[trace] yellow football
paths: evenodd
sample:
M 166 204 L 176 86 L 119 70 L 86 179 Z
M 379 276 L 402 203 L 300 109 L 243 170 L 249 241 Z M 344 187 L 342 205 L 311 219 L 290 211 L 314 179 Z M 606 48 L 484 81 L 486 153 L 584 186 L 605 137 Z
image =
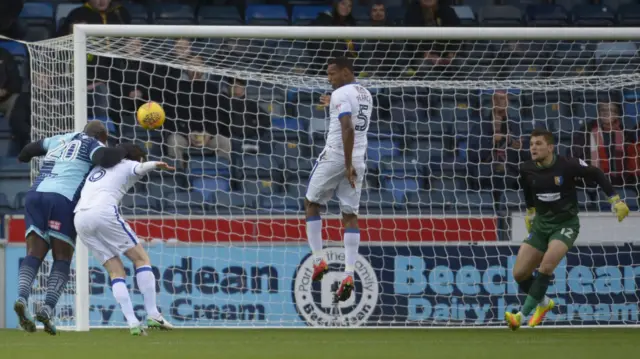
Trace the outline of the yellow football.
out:
M 162 126 L 165 120 L 165 112 L 161 105 L 155 102 L 151 101 L 140 106 L 137 112 L 137 120 L 141 127 L 147 130 L 156 129 Z

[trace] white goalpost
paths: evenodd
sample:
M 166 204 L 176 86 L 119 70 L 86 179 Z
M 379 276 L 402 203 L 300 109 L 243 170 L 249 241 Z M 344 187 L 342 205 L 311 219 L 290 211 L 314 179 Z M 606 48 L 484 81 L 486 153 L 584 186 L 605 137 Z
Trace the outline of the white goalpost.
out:
M 29 44 L 32 100 L 32 140 L 84 128 L 89 118 L 105 120 L 114 142 L 131 141 L 146 147 L 149 157 L 186 166 L 174 174 L 153 174 L 124 199 L 121 210 L 148 249 L 156 277 L 159 306 L 164 316 L 179 327 L 461 327 L 490 328 L 503 326 L 504 313 L 524 303 L 511 273 L 518 247 L 525 238 L 522 195 L 513 169 L 526 155 L 528 131 L 543 126 L 555 134 L 560 154 L 593 156 L 592 161 L 604 161 L 590 126 L 606 114 L 628 130 L 609 154 L 612 177 L 621 173 L 615 187 L 635 212 L 638 208 L 633 153 L 640 79 L 638 28 L 447 28 L 199 26 L 137 25 L 115 26 L 78 24 L 71 36 Z M 321 283 L 310 283 L 311 262 L 306 241 L 303 196 L 315 160 L 324 145 L 327 115 L 318 97 L 331 91 L 323 69 L 328 58 L 344 53 L 353 56 L 359 82 L 373 91 L 376 107 L 368 134 L 367 175 L 361 202 L 361 247 L 356 273 L 356 294 L 337 309 L 331 301 L 331 288 L 343 267 L 342 230 L 335 199 L 323 214 L 325 254 L 332 270 Z M 640 244 L 635 233 L 640 217 L 635 213 L 618 225 L 603 195 L 588 184 L 578 192 L 582 230 L 575 247 L 558 269 L 548 293 L 559 304 L 543 325 L 554 327 L 622 326 L 639 325 Z M 73 330 L 127 326 L 111 294 L 108 275 L 78 240 L 72 277 L 57 313 L 58 323 Z M 168 116 L 163 129 L 145 131 L 135 123 L 135 108 L 149 100 L 162 104 Z M 495 115 L 504 119 L 504 141 L 485 131 Z M 142 304 L 131 267 L 127 280 L 135 304 Z M 215 138 L 215 145 L 196 146 L 193 133 Z M 36 307 L 44 288 L 37 286 L 30 301 Z M 428 60 L 436 53 L 441 62 Z

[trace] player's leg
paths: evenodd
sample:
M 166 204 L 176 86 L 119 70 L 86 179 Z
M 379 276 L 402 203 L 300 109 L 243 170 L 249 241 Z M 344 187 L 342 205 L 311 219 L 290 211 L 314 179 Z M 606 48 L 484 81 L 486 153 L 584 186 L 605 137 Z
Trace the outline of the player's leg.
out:
M 52 335 L 57 335 L 57 330 L 53 321 L 55 308 L 64 290 L 69 279 L 70 269 L 75 247 L 67 241 L 52 237 L 50 239 L 53 258 L 53 262 L 51 270 L 47 279 L 47 287 L 44 304 L 38 311 L 35 318 L 44 325 L 44 331 Z
M 117 256 L 106 260 L 103 265 L 108 272 L 110 277 L 113 295 L 120 307 L 126 319 L 132 335 L 144 335 L 146 334 L 135 314 L 131 298 L 125 281 L 126 275 L 123 264 L 119 257 Z
M 322 220 L 320 214 L 320 206 L 326 203 L 332 196 L 341 178 L 344 174 L 344 165 L 340 168 L 328 160 L 328 156 L 324 150 L 320 155 L 310 174 L 309 183 L 305 197 L 305 206 L 306 228 L 307 238 L 312 252 L 314 269 L 312 276 L 312 281 L 319 281 L 329 270 L 327 263 L 323 258 L 321 252 L 323 248 L 322 237 Z
M 16 313 L 21 327 L 28 332 L 36 332 L 36 327 L 35 322 L 29 313 L 28 304 L 28 300 L 33 284 L 43 260 L 49 250 L 49 244 L 46 237 L 47 221 L 47 216 L 45 210 L 41 206 L 41 193 L 35 192 L 29 192 L 25 199 L 25 222 L 27 230 L 26 233 L 26 255 L 20 265 L 18 283 L 18 297 L 14 305 L 14 310 Z
M 556 268 L 572 246 L 578 235 L 579 231 L 579 225 L 576 220 L 568 221 L 567 225 L 551 234 L 548 249 L 545 254 L 538 269 L 538 275 L 532 284 L 523 308 L 523 314 L 527 315 L 535 308 L 535 312 L 529 321 L 529 326 L 534 327 L 540 324 L 544 318 L 547 312 L 553 309 L 554 305 L 553 301 L 547 301 L 545 306 L 544 299 L 551 279 Z
M 354 287 L 354 277 L 355 266 L 358 254 L 360 239 L 360 232 L 358 222 L 358 216 L 362 186 L 364 178 L 365 166 L 364 162 L 354 166 L 358 175 L 355 188 L 352 187 L 346 178 L 343 178 L 339 185 L 336 193 L 339 201 L 342 214 L 342 222 L 344 230 L 345 266 L 345 276 L 338 289 L 336 295 L 340 301 L 346 301 L 350 297 Z
M 124 253 L 131 261 L 134 265 L 136 273 L 136 278 L 139 289 L 143 296 L 144 304 L 147 315 L 147 324 L 149 328 L 168 330 L 173 329 L 173 325 L 162 316 L 157 307 L 156 294 L 156 279 L 153 273 L 150 260 L 147 253 L 141 245 L 137 244 Z

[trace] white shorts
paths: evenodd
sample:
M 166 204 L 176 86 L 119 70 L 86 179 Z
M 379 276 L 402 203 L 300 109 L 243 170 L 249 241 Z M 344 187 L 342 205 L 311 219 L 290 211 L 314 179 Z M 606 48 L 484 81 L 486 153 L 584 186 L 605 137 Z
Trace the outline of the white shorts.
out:
M 311 172 L 309 183 L 306 194 L 306 199 L 310 202 L 320 204 L 325 204 L 332 198 L 335 193 L 339 201 L 341 213 L 350 214 L 358 214 L 363 181 L 365 176 L 366 166 L 364 159 L 353 160 L 353 165 L 357 173 L 356 188 L 352 188 L 345 174 L 345 165 L 343 156 L 332 151 L 325 149 L 320 155 Z
M 83 210 L 76 213 L 74 221 L 78 237 L 88 248 L 97 260 L 102 264 L 114 257 L 118 257 L 128 250 L 136 246 L 139 241 L 136 235 L 127 222 L 122 219 L 117 207 L 101 207 Z

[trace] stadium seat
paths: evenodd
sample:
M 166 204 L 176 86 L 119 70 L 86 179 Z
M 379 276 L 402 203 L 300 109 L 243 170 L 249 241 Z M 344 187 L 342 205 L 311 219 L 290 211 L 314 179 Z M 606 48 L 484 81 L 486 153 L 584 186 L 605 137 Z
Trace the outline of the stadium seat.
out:
M 294 131 L 299 131 L 304 129 L 303 123 L 298 118 L 288 117 L 284 117 L 280 118 L 272 118 L 272 127 L 278 129 Z
M 416 178 L 404 177 L 406 178 L 392 178 L 384 180 L 384 188 L 391 192 L 396 202 L 405 203 L 407 200 L 407 192 L 415 192 L 419 190 L 421 186 Z
M 280 5 L 248 5 L 245 11 L 245 19 L 247 24 L 252 25 L 276 25 L 285 26 L 289 24 L 289 19 L 286 8 Z
M 616 188 L 616 192 L 620 197 L 627 205 L 630 209 L 632 211 L 637 211 L 638 209 L 638 195 L 634 190 L 627 188 Z M 605 200 L 606 202 L 606 197 Z
M 190 156 L 189 168 L 191 175 L 200 176 L 204 175 L 207 176 L 211 176 L 230 177 L 230 163 L 227 159 L 221 158 L 212 157 L 194 156 Z
M 371 137 L 368 141 L 367 154 L 367 159 L 374 161 L 380 161 L 380 157 L 388 156 L 392 157 L 400 155 L 400 150 L 398 142 L 391 139 L 386 139 L 382 138 L 378 139 L 371 139 Z
M 285 197 L 281 195 L 260 195 L 257 209 L 262 212 L 266 211 L 269 213 L 295 213 L 301 211 L 301 200 L 295 199 L 291 197 Z
M 516 208 L 520 210 L 526 210 L 526 205 L 524 197 L 524 193 L 522 190 L 518 191 L 510 190 L 505 190 L 503 200 L 508 208 Z
M 207 200 L 211 200 L 215 191 L 230 191 L 229 179 L 218 177 L 213 178 L 211 177 L 197 177 L 192 179 L 192 186 L 195 191 L 202 193 Z
M 405 202 L 401 200 L 403 198 L 395 199 L 393 193 L 385 189 L 367 189 L 362 191 L 361 198 L 361 205 L 367 212 L 378 211 L 382 211 L 385 209 L 393 208 L 397 205 L 403 205 Z
M 473 10 L 470 6 L 451 6 L 460 20 L 461 26 L 470 26 L 477 25 L 477 22 L 475 14 Z
M 242 19 L 238 10 L 235 6 L 203 6 L 199 8 L 198 15 L 198 23 L 204 25 L 242 25 L 243 23 Z
M 247 196 L 242 192 L 230 191 L 226 191 L 218 190 L 213 193 L 213 197 L 216 205 L 216 213 L 219 213 L 219 211 L 227 209 L 233 211 L 246 211 L 247 209 L 256 208 L 256 201 L 255 197 Z
M 496 27 L 503 26 L 520 26 L 522 22 L 522 13 L 517 7 L 506 5 L 489 5 L 481 8 L 479 14 L 479 21 L 482 26 L 492 26 Z
M 55 13 L 56 28 L 59 29 L 63 22 L 64 22 L 71 11 L 82 6 L 82 4 L 76 4 L 62 3 L 57 5 Z
M 276 169 L 281 169 L 283 165 L 277 157 L 260 154 L 255 155 L 249 154 L 244 154 L 235 158 L 234 162 L 237 168 L 240 169 L 240 174 L 246 178 L 258 178 L 272 180 L 273 178 L 272 172 Z
M 131 16 L 132 24 L 149 24 L 149 11 L 143 4 L 127 2 L 123 6 L 127 9 Z
M 490 209 L 494 207 L 494 201 L 490 193 L 483 191 L 460 190 L 454 192 L 456 208 L 466 210 Z
M 143 194 L 135 193 L 137 194 L 128 194 L 123 197 L 121 204 L 121 211 L 125 214 L 136 212 L 153 210 L 157 210 L 158 208 L 157 200 L 154 197 Z
M 640 4 L 634 4 L 628 3 L 630 4 L 625 4 L 621 5 L 618 9 L 618 21 L 621 26 L 628 27 L 636 27 L 640 26 Z
M 611 9 L 604 5 L 600 5 L 578 4 L 572 9 L 573 21 L 573 25 L 578 26 L 611 26 L 615 24 L 615 13 Z
M 54 23 L 54 9 L 52 5 L 47 3 L 25 3 L 21 13 L 20 12 L 20 17 L 26 24 L 27 28 L 27 32 L 24 39 L 27 41 L 38 41 L 50 38 L 55 30 Z
M 292 24 L 299 26 L 308 25 L 312 23 L 317 17 L 320 13 L 325 12 L 331 12 L 331 6 L 310 5 L 306 6 L 301 5 L 299 6 L 294 6 L 292 9 Z
M 4 193 L 0 192 L 0 212 L 4 212 L 14 208 L 14 206 L 10 204 L 7 195 Z
M 545 26 L 566 26 L 569 21 L 569 15 L 563 6 L 551 4 L 536 4 L 527 6 L 526 11 L 526 21 L 529 26 L 536 26 L 540 27 Z
M 398 177 L 411 176 L 416 176 L 423 172 L 422 165 L 423 164 L 419 163 L 416 157 L 395 158 L 391 157 L 384 157 L 380 160 L 379 167 L 379 171 L 381 175 L 394 176 Z
M 176 213 L 195 214 L 204 214 L 209 207 L 209 204 L 201 192 L 195 191 L 190 192 L 177 192 L 168 196 L 164 210 Z
M 268 195 L 272 194 L 277 193 L 277 187 L 273 182 L 266 180 L 245 180 L 242 184 L 243 190 L 246 195 L 254 196 L 258 196 L 259 194 Z
M 195 11 L 192 6 L 183 4 L 157 4 L 154 10 L 153 16 L 156 24 L 165 25 L 189 25 L 195 23 Z

